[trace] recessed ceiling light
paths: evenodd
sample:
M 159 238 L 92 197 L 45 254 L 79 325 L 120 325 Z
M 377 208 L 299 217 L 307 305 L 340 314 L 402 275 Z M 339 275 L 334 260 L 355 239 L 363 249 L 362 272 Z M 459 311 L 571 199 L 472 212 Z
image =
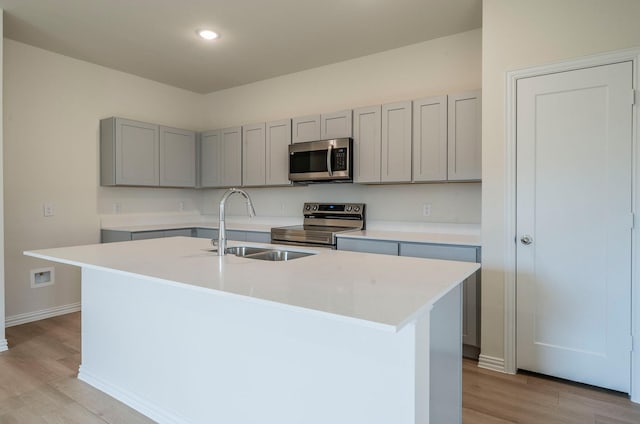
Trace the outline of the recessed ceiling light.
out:
M 209 30 L 198 30 L 197 33 L 200 37 L 206 40 L 213 40 L 219 37 L 219 36 L 216 32 Z

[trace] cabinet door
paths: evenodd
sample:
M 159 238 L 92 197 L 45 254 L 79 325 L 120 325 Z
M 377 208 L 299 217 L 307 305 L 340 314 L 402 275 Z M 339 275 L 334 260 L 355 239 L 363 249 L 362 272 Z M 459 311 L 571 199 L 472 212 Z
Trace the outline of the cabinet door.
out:
M 465 280 L 463 286 L 463 319 L 462 323 L 463 335 L 463 344 L 480 348 L 480 287 L 479 272 L 477 272 Z M 470 246 L 456 246 L 410 243 L 400 243 L 400 256 L 404 256 L 472 262 L 480 262 L 479 248 Z
M 261 232 L 250 231 L 246 232 L 246 242 L 266 243 L 270 243 L 271 241 L 271 237 L 270 232 Z
M 292 119 L 292 139 L 293 143 L 311 141 L 316 141 L 321 139 L 320 120 L 320 115 L 312 115 L 308 116 L 298 117 Z
M 140 232 L 132 232 L 131 235 L 131 240 L 142 240 L 159 238 L 163 238 L 165 235 L 164 236 L 164 231 L 144 231 Z
M 159 186 L 159 129 L 157 125 L 118 118 L 115 118 L 115 153 L 116 185 Z
M 342 111 L 331 113 L 321 115 L 321 139 L 345 138 L 346 137 L 350 138 L 353 134 L 352 129 L 352 110 L 346 110 Z
M 353 113 L 354 129 L 353 156 L 354 170 L 354 183 L 374 183 L 381 182 L 381 105 L 374 106 L 355 109 Z
M 413 101 L 413 153 L 412 182 L 446 181 L 447 177 L 447 96 L 437 96 Z
M 233 127 L 221 130 L 222 148 L 223 150 L 221 167 L 222 171 L 222 187 L 242 186 L 242 131 L 241 127 Z
M 371 240 L 345 238 L 337 238 L 337 249 L 342 250 L 360 252 L 392 255 L 398 256 L 398 243 L 393 241 Z
M 218 187 L 222 186 L 222 142 L 220 130 L 214 130 L 205 132 L 200 135 L 200 183 L 201 187 Z
M 196 183 L 196 133 L 191 131 L 160 126 L 160 151 L 159 155 L 160 163 L 160 185 L 167 187 L 194 187 Z
M 291 119 L 278 121 L 266 123 L 266 172 L 265 181 L 267 185 L 282 185 L 291 184 L 288 178 L 289 158 L 288 147 L 291 143 Z
M 240 241 L 246 241 L 246 232 L 241 230 L 226 230 L 226 236 L 227 240 Z
M 449 95 L 448 114 L 448 179 L 454 181 L 481 180 L 481 91 L 473 91 L 465 93 Z
M 266 125 L 263 123 L 259 124 L 249 125 L 242 127 L 243 134 L 242 139 L 242 181 L 244 186 L 261 186 L 265 185 L 266 181 L 265 163 L 266 159 L 265 154 L 266 143 L 265 132 Z
M 107 230 L 101 229 L 101 243 L 106 243 L 126 241 L 130 241 L 132 238 L 132 233 L 128 231 L 111 230 Z
M 189 237 L 193 237 L 195 233 L 195 231 L 191 228 L 182 228 L 178 229 L 164 230 L 164 237 L 174 237 L 178 236 Z
M 411 182 L 411 169 L 412 155 L 411 146 L 412 130 L 411 101 L 382 105 L 382 155 L 381 160 L 382 164 L 381 177 L 382 182 Z
M 196 228 L 196 230 L 195 237 L 200 238 L 217 239 L 218 235 L 218 230 L 216 229 L 200 228 Z

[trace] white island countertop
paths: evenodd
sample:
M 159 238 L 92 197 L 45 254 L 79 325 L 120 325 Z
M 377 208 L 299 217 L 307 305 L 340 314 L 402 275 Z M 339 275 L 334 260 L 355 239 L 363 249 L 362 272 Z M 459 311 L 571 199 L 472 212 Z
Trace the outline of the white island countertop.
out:
M 460 262 L 380 255 L 322 249 L 313 249 L 251 243 L 229 242 L 229 246 L 239 245 L 266 246 L 289 250 L 315 252 L 314 255 L 288 261 L 272 262 L 227 255 L 220 257 L 211 252 L 210 240 L 186 237 L 169 237 L 156 239 L 37 250 L 24 252 L 28 256 L 83 267 L 139 276 L 165 284 L 178 285 L 187 289 L 208 291 L 224 296 L 238 296 L 248 301 L 265 302 L 310 313 L 321 314 L 329 318 L 347 320 L 383 330 L 396 332 L 432 306 L 438 300 L 479 268 L 479 264 Z

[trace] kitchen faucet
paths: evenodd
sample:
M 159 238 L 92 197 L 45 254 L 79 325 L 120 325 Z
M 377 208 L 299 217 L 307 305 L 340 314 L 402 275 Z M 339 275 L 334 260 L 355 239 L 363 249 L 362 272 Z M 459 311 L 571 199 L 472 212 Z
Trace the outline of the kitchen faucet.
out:
M 235 193 L 238 193 L 245 197 L 247 202 L 247 210 L 250 217 L 255 217 L 255 210 L 249 196 L 244 190 L 236 188 L 230 188 L 223 195 L 219 205 L 219 223 L 218 246 L 218 256 L 222 256 L 225 255 L 226 245 L 226 240 L 225 213 L 225 205 L 228 198 Z

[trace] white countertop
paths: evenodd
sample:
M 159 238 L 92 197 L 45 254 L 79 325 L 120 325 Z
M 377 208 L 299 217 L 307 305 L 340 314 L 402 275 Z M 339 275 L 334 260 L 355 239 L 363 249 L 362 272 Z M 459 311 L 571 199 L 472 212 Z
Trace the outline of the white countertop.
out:
M 210 240 L 186 237 L 165 238 L 28 251 L 25 255 L 61 263 L 134 275 L 169 284 L 178 284 L 188 289 L 213 290 L 223 295 L 240 296 L 250 301 L 268 302 L 310 313 L 318 313 L 337 319 L 345 319 L 388 331 L 397 331 L 433 305 L 437 300 L 479 268 L 479 264 L 472 263 L 380 255 L 322 249 L 310 249 L 279 246 L 291 250 L 310 251 L 318 254 L 284 262 L 270 262 L 227 255 L 220 257 L 210 250 Z M 270 246 L 256 243 L 229 242 L 229 246 L 237 245 Z
M 380 221 L 368 221 L 366 230 L 342 233 L 337 237 L 407 242 L 428 243 L 473 246 L 481 246 L 481 228 L 479 224 L 462 224 Z M 195 228 L 218 229 L 218 221 L 209 216 L 198 220 L 198 216 L 190 216 L 191 220 L 177 220 L 167 223 L 156 223 L 144 224 L 144 217 L 128 221 L 116 221 L 112 220 L 103 222 L 102 229 L 108 230 L 134 232 L 153 231 L 188 228 Z M 226 228 L 230 230 L 236 230 L 262 232 L 270 232 L 271 227 L 278 227 L 302 224 L 302 218 L 280 217 L 258 217 L 254 218 L 240 217 L 228 217 L 226 221 Z
M 398 222 L 391 222 L 376 221 L 367 223 L 367 229 L 362 231 L 355 231 L 338 234 L 337 237 L 346 238 L 378 240 L 423 243 L 445 244 L 471 246 L 481 246 L 481 229 L 479 224 L 450 224 L 428 223 Z

